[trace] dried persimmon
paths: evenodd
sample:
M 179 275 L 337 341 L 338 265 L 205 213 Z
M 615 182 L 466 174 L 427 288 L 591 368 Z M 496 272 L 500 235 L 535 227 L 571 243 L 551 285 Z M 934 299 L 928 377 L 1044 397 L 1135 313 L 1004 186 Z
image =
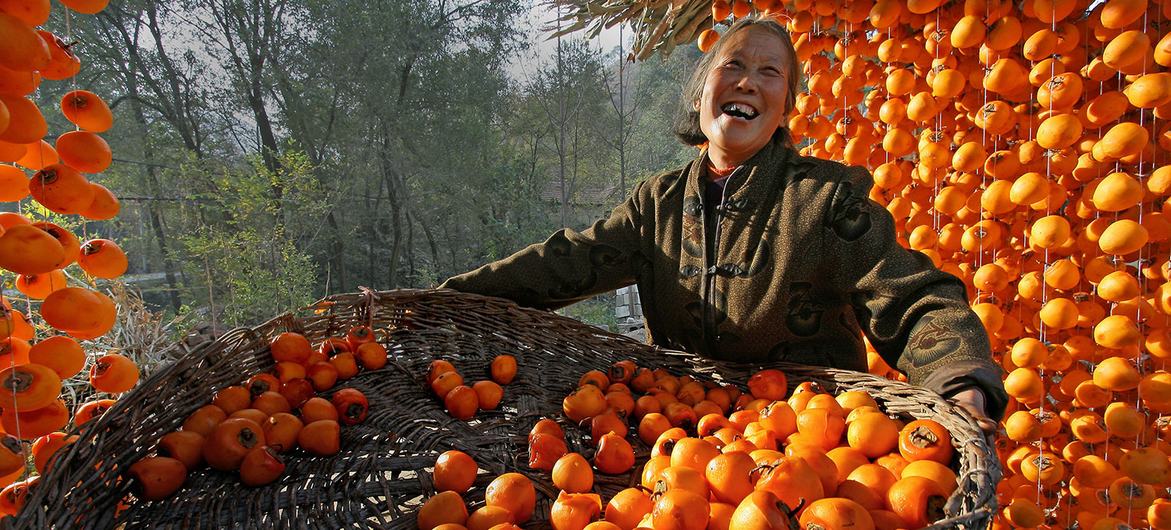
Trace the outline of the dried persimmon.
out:
M 11 367 L 0 370 L 0 408 L 26 411 L 38 409 L 47 406 L 56 400 L 61 391 L 61 379 L 57 372 L 45 366 L 30 363 Z
M 121 248 L 113 241 L 106 239 L 92 239 L 81 245 L 77 261 L 79 266 L 89 275 L 97 278 L 112 279 L 122 276 L 128 268 L 128 258 Z
M 63 163 L 81 172 L 93 174 L 105 171 L 112 162 L 112 153 L 109 144 L 96 133 L 85 131 L 72 131 L 63 134 L 58 137 L 55 145 L 58 155 Z
M 0 202 L 13 202 L 20 201 L 29 195 L 29 177 L 20 169 L 10 165 L 0 165 Z
M 31 447 L 31 451 L 34 459 L 34 468 L 41 474 L 47 473 L 53 463 L 53 458 L 60 450 L 78 439 L 78 435 L 69 435 L 63 432 L 57 431 L 37 438 L 33 443 Z
M 27 145 L 24 155 L 19 159 L 14 162 L 20 166 L 33 171 L 38 171 L 47 167 L 60 161 L 58 154 L 54 148 L 44 140 L 38 140 Z
M 69 420 L 69 412 L 63 400 L 57 399 L 48 405 L 34 410 L 21 410 L 5 408 L 0 416 L 0 426 L 7 432 L 25 440 L 30 440 L 63 429 Z
M 139 368 L 131 359 L 119 354 L 107 354 L 97 359 L 92 367 L 90 375 L 90 383 L 97 391 L 112 393 L 118 393 L 125 392 L 133 388 L 139 379 Z
M 65 250 L 59 241 L 44 231 L 32 225 L 17 225 L 6 228 L 0 238 L 0 267 L 19 274 L 43 274 L 59 268 L 65 260 L 66 255 Z
M 26 464 L 23 446 L 18 438 L 9 434 L 5 433 L 0 435 L 0 475 L 6 475 L 18 470 L 22 470 Z
M 44 274 L 18 275 L 15 284 L 16 289 L 32 300 L 42 300 L 53 292 L 66 286 L 66 277 L 64 271 L 57 269 Z
M 81 90 L 75 90 L 65 94 L 61 101 L 61 106 L 64 116 L 71 122 L 84 130 L 99 133 L 109 130 L 113 123 L 113 114 L 102 98 L 92 92 Z
M 48 48 L 38 36 L 32 25 L 21 19 L 0 11 L 0 32 L 6 36 L 0 47 L 0 64 L 7 68 L 19 71 L 28 71 L 39 70 L 48 64 L 50 58 Z
M 48 49 L 50 56 L 49 63 L 39 70 L 43 78 L 51 80 L 64 80 L 75 76 L 80 70 L 80 60 L 71 50 L 73 44 L 66 43 L 63 39 L 48 31 L 38 30 L 37 32 Z
M 91 181 L 89 186 L 93 189 L 94 197 L 90 205 L 78 213 L 83 217 L 90 220 L 110 220 L 117 216 L 120 211 L 120 204 L 117 198 L 109 189 L 102 185 Z
M 48 165 L 34 174 L 29 183 L 30 194 L 37 202 L 54 212 L 62 214 L 78 214 L 85 210 L 92 202 L 94 198 L 94 190 L 90 185 L 88 179 L 75 169 L 60 163 Z

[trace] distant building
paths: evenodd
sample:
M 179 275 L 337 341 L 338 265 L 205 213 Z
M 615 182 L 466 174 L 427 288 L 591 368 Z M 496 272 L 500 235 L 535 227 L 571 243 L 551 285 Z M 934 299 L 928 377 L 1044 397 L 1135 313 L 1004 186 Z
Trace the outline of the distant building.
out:
M 615 291 L 615 316 L 618 323 L 618 329 L 619 333 L 628 334 L 633 331 L 640 330 L 644 327 L 643 316 L 637 285 L 630 286 L 621 288 Z

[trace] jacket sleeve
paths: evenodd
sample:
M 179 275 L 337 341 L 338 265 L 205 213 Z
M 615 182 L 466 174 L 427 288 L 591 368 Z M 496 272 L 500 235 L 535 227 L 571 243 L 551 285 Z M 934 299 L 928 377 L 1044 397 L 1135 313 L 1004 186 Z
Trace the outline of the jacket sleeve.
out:
M 640 198 L 645 189 L 644 182 L 638 184 L 629 198 L 613 210 L 607 219 L 599 220 L 581 233 L 565 227 L 543 242 L 531 245 L 508 257 L 448 279 L 439 286 L 465 292 L 507 298 L 523 306 L 541 309 L 556 309 L 635 282 L 633 258 L 639 252 L 640 230 L 642 219 L 640 204 L 645 204 Z
M 959 279 L 936 268 L 926 255 L 904 248 L 897 242 L 893 218 L 887 210 L 868 198 L 873 179 L 864 168 L 850 167 L 837 185 L 823 220 L 827 268 L 835 288 L 849 297 L 860 325 L 872 344 L 885 360 L 906 373 L 911 384 L 923 386 L 947 398 L 969 387 L 977 387 L 984 393 L 988 417 L 999 421 L 1003 416 L 1008 397 L 1004 390 L 1001 367 L 993 361 L 987 332 L 968 304 L 964 285 Z

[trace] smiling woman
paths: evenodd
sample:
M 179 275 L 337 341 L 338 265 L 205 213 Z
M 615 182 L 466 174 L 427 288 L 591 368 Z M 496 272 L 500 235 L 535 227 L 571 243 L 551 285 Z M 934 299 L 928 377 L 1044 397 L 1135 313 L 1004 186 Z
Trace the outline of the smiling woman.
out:
M 509 257 L 447 280 L 441 287 L 508 298 L 527 306 L 553 310 L 632 283 L 638 285 L 649 343 L 713 358 L 756 363 L 784 361 L 865 371 L 868 364 L 863 336 L 886 361 L 906 372 L 910 381 L 952 398 L 978 416 L 1000 419 L 1007 402 L 999 365 L 992 361 L 987 331 L 968 305 L 962 281 L 936 268 L 925 254 L 905 249 L 897 241 L 892 214 L 868 198 L 874 181 L 866 169 L 799 155 L 784 125 L 794 106 L 798 75 L 792 41 L 775 20 L 746 18 L 729 28 L 699 64 L 683 91 L 683 105 L 675 133 L 684 143 L 702 148 L 695 159 L 683 167 L 647 179 L 607 218 L 580 232 L 568 228 Z M 982 426 L 992 430 L 996 425 L 983 417 Z

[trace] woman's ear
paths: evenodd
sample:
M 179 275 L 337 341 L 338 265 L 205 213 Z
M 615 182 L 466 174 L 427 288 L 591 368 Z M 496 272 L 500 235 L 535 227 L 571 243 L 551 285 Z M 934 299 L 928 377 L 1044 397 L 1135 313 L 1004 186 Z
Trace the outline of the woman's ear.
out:
M 699 111 L 700 107 L 700 99 L 699 101 L 698 99 L 693 101 L 693 110 L 697 112 Z

